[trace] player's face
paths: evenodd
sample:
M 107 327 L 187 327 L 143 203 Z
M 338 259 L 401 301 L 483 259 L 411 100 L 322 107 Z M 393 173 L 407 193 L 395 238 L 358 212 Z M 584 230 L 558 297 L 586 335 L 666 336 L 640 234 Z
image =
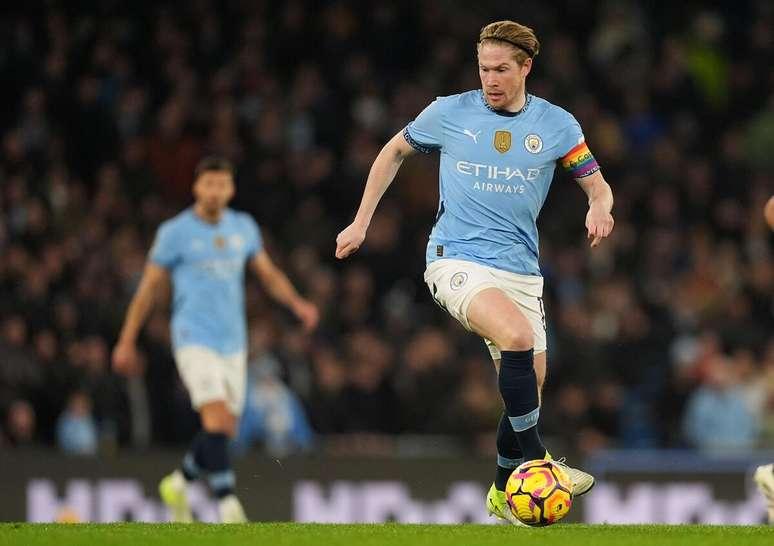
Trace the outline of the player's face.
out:
M 532 60 L 527 58 L 523 65 L 519 65 L 514 56 L 513 48 L 509 46 L 490 43 L 486 43 L 478 48 L 479 73 L 485 97 L 489 105 L 497 109 L 515 111 L 523 93 L 525 84 L 525 79 L 531 68 Z
M 204 171 L 196 180 L 193 187 L 193 191 L 197 204 L 201 206 L 207 214 L 216 214 L 225 207 L 234 195 L 234 184 L 232 174 L 227 171 Z

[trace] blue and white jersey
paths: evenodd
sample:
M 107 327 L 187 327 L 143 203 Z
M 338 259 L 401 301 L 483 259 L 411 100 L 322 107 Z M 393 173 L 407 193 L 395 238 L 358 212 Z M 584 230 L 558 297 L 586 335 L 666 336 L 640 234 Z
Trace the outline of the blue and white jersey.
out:
M 523 109 L 513 114 L 492 109 L 486 102 L 480 89 L 437 99 L 404 129 L 404 138 L 416 149 L 425 153 L 440 149 L 440 198 L 438 215 L 430 236 L 426 257 L 428 263 L 443 258 L 457 258 L 520 274 L 540 276 L 536 220 L 546 198 L 558 160 L 577 179 L 595 172 L 599 167 L 588 149 L 580 126 L 571 114 L 541 98 L 528 95 Z
M 223 355 L 229 355 L 246 350 L 247 343 L 244 292 L 244 274 L 246 261 L 262 250 L 263 245 L 259 228 L 250 215 L 226 209 L 217 224 L 207 223 L 194 213 L 193 208 L 188 208 L 159 227 L 154 244 L 149 254 L 149 260 L 170 271 L 173 287 L 173 296 L 171 328 L 174 349 L 195 345 L 205 346 Z

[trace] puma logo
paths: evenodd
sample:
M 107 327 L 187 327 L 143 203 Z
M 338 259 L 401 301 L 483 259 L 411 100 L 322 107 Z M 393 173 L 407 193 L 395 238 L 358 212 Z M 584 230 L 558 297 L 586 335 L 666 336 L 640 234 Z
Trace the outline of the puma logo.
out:
M 473 142 L 477 144 L 477 139 L 480 134 L 481 134 L 481 130 L 480 130 L 474 134 L 473 132 L 468 129 L 464 129 L 463 134 L 472 138 Z

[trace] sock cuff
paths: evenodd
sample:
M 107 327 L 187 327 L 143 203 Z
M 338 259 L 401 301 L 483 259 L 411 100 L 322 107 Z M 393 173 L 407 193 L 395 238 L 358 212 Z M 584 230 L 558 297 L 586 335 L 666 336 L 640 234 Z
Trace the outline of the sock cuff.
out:
M 536 425 L 538 421 L 540 412 L 540 407 L 538 407 L 528 413 L 520 416 L 509 416 L 508 418 L 515 432 L 522 432 Z
M 209 474 L 207 479 L 210 486 L 214 491 L 232 490 L 235 486 L 235 475 L 233 470 L 226 470 L 224 471 L 216 472 Z
M 534 357 L 534 347 L 529 349 L 520 351 L 514 350 L 501 350 L 501 357 L 506 357 L 512 359 L 517 359 L 530 357 Z
M 501 351 L 501 362 L 500 366 L 501 372 L 505 369 L 507 369 L 530 372 L 534 371 L 534 348 L 522 351 Z
M 183 474 L 187 481 L 191 481 L 195 480 L 201 476 L 202 472 L 202 468 L 196 463 L 194 455 L 189 451 L 183 459 L 182 465 L 182 470 Z
M 524 458 L 517 459 L 507 458 L 498 454 L 497 457 L 497 466 L 508 469 L 515 469 L 524 462 Z

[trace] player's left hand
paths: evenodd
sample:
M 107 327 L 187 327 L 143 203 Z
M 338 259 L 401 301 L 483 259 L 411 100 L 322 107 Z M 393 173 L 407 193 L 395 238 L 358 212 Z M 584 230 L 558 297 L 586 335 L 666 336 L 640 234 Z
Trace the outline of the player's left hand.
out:
M 316 328 L 319 322 L 319 311 L 315 304 L 312 303 L 307 300 L 302 299 L 293 306 L 292 311 L 301 322 L 305 331 L 310 332 Z
M 595 247 L 605 238 L 611 233 L 614 226 L 614 220 L 612 214 L 602 207 L 592 205 L 589 209 L 586 218 L 585 225 L 587 229 L 587 238 L 593 239 L 590 244 L 591 248 Z

